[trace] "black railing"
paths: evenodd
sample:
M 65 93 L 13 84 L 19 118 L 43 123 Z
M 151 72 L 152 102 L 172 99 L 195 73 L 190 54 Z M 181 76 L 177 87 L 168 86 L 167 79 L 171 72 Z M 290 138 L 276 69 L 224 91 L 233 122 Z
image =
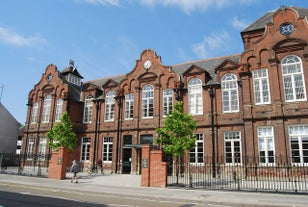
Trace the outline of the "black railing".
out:
M 47 177 L 48 175 L 48 169 L 49 161 L 51 157 L 51 154 L 17 154 L 3 153 L 1 154 L 0 155 L 0 173 L 5 174 L 3 173 L 8 174 L 25 175 L 34 176 Z
M 257 159 L 242 159 L 246 163 L 234 163 L 236 164 L 219 162 L 214 165 L 210 162 L 211 158 L 207 156 L 204 163 L 196 164 L 189 163 L 184 160 L 181 161 L 178 167 L 176 165 L 173 159 L 169 157 L 164 160 L 168 163 L 168 170 L 167 185 L 169 186 L 197 188 L 211 189 L 232 190 L 260 191 L 298 193 L 308 193 L 308 163 L 304 165 L 293 164 L 288 162 L 282 162 L 282 159 L 276 159 L 277 163 L 259 163 Z M 226 160 L 223 158 L 217 159 L 221 161 Z

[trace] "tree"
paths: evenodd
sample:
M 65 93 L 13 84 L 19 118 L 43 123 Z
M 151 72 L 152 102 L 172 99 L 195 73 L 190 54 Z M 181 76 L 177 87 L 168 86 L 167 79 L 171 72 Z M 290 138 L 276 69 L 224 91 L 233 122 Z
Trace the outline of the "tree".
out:
M 77 139 L 76 135 L 73 131 L 73 128 L 71 123 L 70 118 L 67 112 L 64 112 L 60 118 L 60 122 L 56 123 L 56 125 L 48 131 L 46 135 L 49 140 L 49 145 L 53 150 L 57 150 L 60 147 L 67 147 L 69 151 L 72 151 L 73 149 L 77 144 Z
M 160 135 L 156 140 L 156 144 L 161 144 L 163 151 L 167 154 L 171 154 L 175 162 L 176 166 L 176 175 L 178 178 L 179 168 L 179 163 L 180 157 L 184 155 L 187 150 L 192 150 L 195 146 L 195 139 L 194 132 L 197 126 L 197 122 L 193 120 L 191 115 L 183 113 L 183 102 L 177 101 L 175 104 L 174 109 L 171 113 L 167 115 L 164 125 L 164 127 L 156 128 L 156 132 Z

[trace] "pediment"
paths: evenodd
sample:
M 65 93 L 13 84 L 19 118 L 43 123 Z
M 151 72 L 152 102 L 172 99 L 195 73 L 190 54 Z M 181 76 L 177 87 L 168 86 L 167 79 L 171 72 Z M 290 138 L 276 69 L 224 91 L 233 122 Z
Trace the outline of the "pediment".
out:
M 215 73 L 219 72 L 217 71 L 237 70 L 240 66 L 240 65 L 231 60 L 228 59 L 224 61 L 219 65 L 215 68 Z
M 84 84 L 83 87 L 83 91 L 89 91 L 97 89 L 98 89 L 100 88 L 96 85 L 90 82 L 88 82 Z
M 273 48 L 274 51 L 279 53 L 282 52 L 293 51 L 300 50 L 304 50 L 304 47 L 307 46 L 307 42 L 301 39 L 289 38 L 284 40 L 283 40 L 274 45 Z
M 142 74 L 138 77 L 138 81 L 142 82 L 147 81 L 152 81 L 157 79 L 158 77 L 155 73 L 149 72 L 147 72 Z
M 103 88 L 109 88 L 118 86 L 118 82 L 114 81 L 116 80 L 110 79 L 106 81 L 105 84 L 102 85 Z
M 183 72 L 183 75 L 186 76 L 200 74 L 202 74 L 206 72 L 205 70 L 195 65 L 191 65 L 187 70 Z

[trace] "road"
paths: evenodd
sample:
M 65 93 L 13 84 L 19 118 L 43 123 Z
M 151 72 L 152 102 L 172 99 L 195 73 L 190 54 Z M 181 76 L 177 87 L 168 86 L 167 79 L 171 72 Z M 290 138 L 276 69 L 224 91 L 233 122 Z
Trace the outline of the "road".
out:
M 239 206 L 235 204 L 221 203 L 210 202 L 202 203 L 193 203 L 171 199 L 162 199 L 153 197 L 153 199 L 145 198 L 139 198 L 128 196 L 120 196 L 108 194 L 104 194 L 97 192 L 91 192 L 60 189 L 14 184 L 0 184 L 1 189 L 0 194 L 0 207 L 13 207 L 17 206 L 28 207 L 77 207 L 128 207 L 228 207 Z M 241 207 L 260 207 L 260 205 L 248 205 L 242 204 Z

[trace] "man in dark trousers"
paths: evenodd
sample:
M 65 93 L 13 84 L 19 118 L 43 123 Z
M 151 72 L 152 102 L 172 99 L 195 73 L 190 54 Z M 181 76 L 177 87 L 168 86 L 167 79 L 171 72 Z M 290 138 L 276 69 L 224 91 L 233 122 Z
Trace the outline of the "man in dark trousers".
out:
M 75 159 L 72 163 L 72 165 L 70 169 L 70 172 L 74 173 L 73 174 L 72 179 L 71 177 L 71 182 L 72 182 L 76 181 L 74 182 L 78 183 L 78 177 L 77 175 L 79 171 L 79 166 L 76 161 Z

